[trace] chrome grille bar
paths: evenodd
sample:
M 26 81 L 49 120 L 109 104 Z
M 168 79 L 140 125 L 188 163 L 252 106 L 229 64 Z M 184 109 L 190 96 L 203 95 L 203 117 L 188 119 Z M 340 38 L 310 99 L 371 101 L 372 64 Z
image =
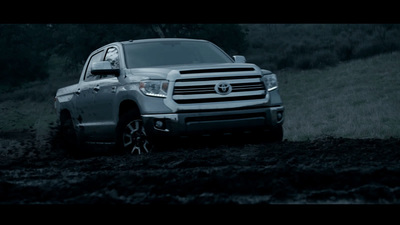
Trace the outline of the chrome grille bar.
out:
M 266 98 L 267 92 L 264 84 L 261 80 L 261 75 L 242 72 L 239 74 L 221 70 L 219 73 L 207 73 L 199 74 L 198 76 L 194 73 L 189 77 L 181 77 L 175 81 L 172 97 L 172 100 L 179 104 L 188 104 L 214 102 L 224 102 L 237 101 L 261 99 Z M 217 86 L 222 83 L 229 86 L 229 93 L 222 94 L 217 92 Z M 242 71 L 239 68 L 238 71 Z

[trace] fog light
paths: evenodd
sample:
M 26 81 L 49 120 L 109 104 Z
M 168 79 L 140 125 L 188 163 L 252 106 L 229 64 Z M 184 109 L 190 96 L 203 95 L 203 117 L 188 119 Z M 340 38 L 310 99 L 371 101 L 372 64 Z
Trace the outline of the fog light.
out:
M 277 119 L 278 121 L 282 120 L 283 117 L 283 113 L 282 112 L 278 112 L 277 115 Z
M 155 123 L 155 127 L 159 129 L 162 129 L 164 126 L 164 122 L 160 120 L 156 120 Z

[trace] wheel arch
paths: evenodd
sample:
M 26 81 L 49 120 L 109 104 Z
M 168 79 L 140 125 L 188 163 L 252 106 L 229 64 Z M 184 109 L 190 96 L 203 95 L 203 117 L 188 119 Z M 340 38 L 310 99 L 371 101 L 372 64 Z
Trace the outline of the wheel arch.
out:
M 123 101 L 122 101 L 119 106 L 118 117 L 119 118 L 121 118 L 122 115 L 132 110 L 137 111 L 139 114 L 140 112 L 140 110 L 137 103 L 133 100 L 128 99 Z
M 59 116 L 59 120 L 60 124 L 66 123 L 65 122 L 67 119 L 71 119 L 72 117 L 70 111 L 67 109 L 62 109 L 60 112 Z

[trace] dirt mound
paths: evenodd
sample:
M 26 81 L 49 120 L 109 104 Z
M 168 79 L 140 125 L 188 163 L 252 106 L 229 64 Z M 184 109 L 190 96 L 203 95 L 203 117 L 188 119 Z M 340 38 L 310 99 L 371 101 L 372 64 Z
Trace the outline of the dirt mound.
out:
M 208 137 L 190 139 L 178 144 L 172 149 L 140 155 L 121 154 L 99 151 L 78 159 L 72 157 L 56 144 L 60 141 L 55 128 L 46 143 L 39 148 L 35 144 L 33 131 L 4 135 L 0 135 L 1 152 L 0 173 L 0 204 L 94 204 L 94 203 L 139 205 L 164 203 L 171 204 L 305 204 L 400 204 L 400 140 L 392 138 L 387 140 L 375 139 L 352 139 L 327 137 L 315 140 L 301 142 L 263 143 L 243 138 L 239 141 L 228 136 L 219 139 Z

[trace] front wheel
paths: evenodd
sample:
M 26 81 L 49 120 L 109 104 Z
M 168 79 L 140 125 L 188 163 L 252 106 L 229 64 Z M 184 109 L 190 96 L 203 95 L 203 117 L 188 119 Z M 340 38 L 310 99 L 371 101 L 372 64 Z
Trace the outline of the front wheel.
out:
M 253 137 L 257 142 L 259 141 L 267 143 L 277 143 L 282 142 L 283 138 L 283 129 L 282 125 L 278 125 L 272 129 L 267 130 L 269 131 L 261 130 L 257 130 L 253 132 Z
M 269 133 L 268 138 L 270 142 L 282 142 L 283 138 L 283 134 L 284 134 L 282 125 L 278 125 L 276 128 L 272 129 Z
M 120 152 L 128 152 L 132 154 L 136 154 L 147 153 L 152 152 L 153 146 L 149 140 L 144 128 L 142 120 L 138 112 L 131 111 L 121 116 L 120 120 L 117 126 L 117 147 Z

